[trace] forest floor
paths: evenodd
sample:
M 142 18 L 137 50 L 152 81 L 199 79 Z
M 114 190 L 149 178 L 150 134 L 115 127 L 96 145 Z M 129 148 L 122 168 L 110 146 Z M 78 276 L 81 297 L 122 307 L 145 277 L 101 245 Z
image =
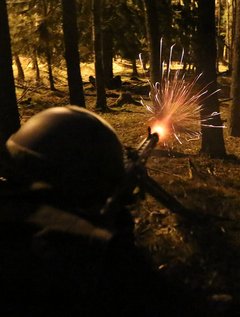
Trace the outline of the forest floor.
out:
M 148 195 L 143 201 L 136 206 L 134 213 L 137 242 L 143 247 L 153 260 L 155 268 L 178 293 L 179 302 L 190 294 L 192 298 L 185 301 L 189 304 L 193 312 L 198 311 L 198 316 L 240 316 L 240 164 L 240 138 L 229 137 L 227 129 L 224 129 L 224 139 L 228 156 L 223 159 L 213 159 L 199 154 L 201 141 L 197 140 L 180 144 L 175 140 L 170 140 L 167 148 L 160 145 L 154 150 L 147 163 L 148 173 L 153 178 L 166 190 L 192 212 L 194 220 L 190 220 L 174 213 L 165 206 Z M 147 135 L 147 131 L 149 115 L 144 107 L 131 104 L 127 104 L 121 107 L 113 107 L 120 94 L 120 90 L 107 90 L 107 100 L 110 112 L 99 114 L 112 124 L 122 142 L 126 146 L 135 148 Z M 18 88 L 17 93 L 22 123 L 38 111 L 49 107 L 69 104 L 66 80 L 62 73 L 55 73 L 57 91 L 50 91 L 45 84 L 35 87 L 29 80 L 24 88 Z M 137 80 L 131 80 L 127 66 L 120 65 L 115 75 L 122 74 L 123 90 L 131 92 L 133 98 L 138 101 L 142 98 L 147 98 L 149 88 L 145 79 Z M 88 76 L 94 74 L 92 66 L 87 64 L 82 66 L 85 71 L 84 86 L 86 101 L 86 108 L 95 111 L 96 91 L 88 81 Z M 228 96 L 230 79 L 226 77 L 220 77 L 219 83 L 222 89 L 219 96 L 221 103 L 221 114 L 227 126 L 230 109 L 230 101 L 224 101 Z M 197 219 L 199 214 L 203 216 L 203 221 Z

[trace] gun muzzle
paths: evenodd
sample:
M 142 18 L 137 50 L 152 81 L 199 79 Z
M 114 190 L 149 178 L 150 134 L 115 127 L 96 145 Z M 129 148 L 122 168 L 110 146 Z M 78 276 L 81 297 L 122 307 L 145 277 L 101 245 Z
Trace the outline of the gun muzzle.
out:
M 159 137 L 158 133 L 151 133 L 151 129 L 152 128 L 148 127 L 148 135 L 141 144 L 137 147 L 138 156 L 141 160 L 141 164 L 145 164 L 153 149 L 155 148 L 159 141 Z

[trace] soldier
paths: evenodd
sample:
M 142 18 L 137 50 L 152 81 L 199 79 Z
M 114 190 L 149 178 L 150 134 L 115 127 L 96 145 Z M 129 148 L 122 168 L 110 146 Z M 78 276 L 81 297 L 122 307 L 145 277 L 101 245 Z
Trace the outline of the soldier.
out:
M 133 230 L 133 222 L 130 212 L 123 206 L 109 218 L 103 216 L 100 212 L 107 200 L 124 181 L 123 147 L 112 127 L 105 121 L 94 113 L 75 106 L 47 108 L 27 121 L 6 143 L 5 155 L 6 181 L 1 193 L 0 226 L 0 283 L 2 304 L 0 310 L 3 316 L 71 316 L 94 316 L 99 313 L 105 316 L 158 316 L 157 304 L 154 299 L 156 294 L 155 282 L 157 282 L 148 263 L 134 243 Z

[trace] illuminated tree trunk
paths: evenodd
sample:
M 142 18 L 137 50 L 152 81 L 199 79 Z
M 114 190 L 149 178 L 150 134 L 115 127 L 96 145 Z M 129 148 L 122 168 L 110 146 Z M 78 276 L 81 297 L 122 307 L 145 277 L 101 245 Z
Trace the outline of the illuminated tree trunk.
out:
M 216 14 L 217 22 L 216 26 L 217 32 L 216 36 L 217 40 L 217 71 L 220 72 L 219 65 L 220 67 L 220 63 L 224 61 L 224 36 L 221 34 L 225 31 L 222 26 L 222 19 L 224 12 L 223 7 L 222 0 L 218 0 L 217 2 L 216 0 Z M 225 28 L 225 25 L 224 26 Z
M 6 1 L 2 0 L 0 2 L 0 61 L 0 146 L 5 142 L 7 138 L 19 128 L 20 124 L 15 91 L 14 80 L 12 66 L 12 59 L 10 39 Z
M 68 82 L 70 99 L 70 103 L 76 105 L 85 107 L 85 101 L 84 94 L 83 85 L 80 67 L 80 60 L 78 46 L 78 30 L 77 25 L 76 4 L 75 0 L 62 0 L 63 18 L 64 44 L 65 42 L 65 56 L 67 67 Z
M 196 51 L 197 61 L 197 68 L 199 73 L 203 72 L 201 79 L 202 86 L 207 86 L 209 97 L 203 101 L 203 109 L 201 112 L 201 118 L 205 119 L 213 113 L 219 113 L 219 104 L 217 94 L 210 95 L 217 90 L 216 61 L 217 56 L 216 45 L 215 11 L 215 0 L 198 0 L 198 25 L 197 32 L 198 46 Z M 202 137 L 201 152 L 212 157 L 222 157 L 226 155 L 223 134 L 223 128 L 202 127 Z M 206 122 L 204 123 L 216 126 L 222 126 L 220 115 L 216 115 Z
M 236 15 L 235 20 L 236 18 L 235 29 L 235 35 L 233 45 L 233 52 L 232 83 L 231 88 L 232 104 L 230 122 L 230 135 L 233 136 L 240 137 L 240 0 L 236 0 Z
M 105 85 L 105 80 L 103 64 L 103 59 L 102 32 L 101 27 L 102 5 L 102 0 L 92 0 L 93 25 L 93 30 L 95 58 L 95 67 L 96 83 L 97 97 L 96 104 L 96 108 L 101 109 L 99 110 L 105 111 L 107 108 L 106 98 Z
M 144 0 L 145 8 L 145 15 L 146 25 L 148 40 L 149 51 L 150 57 L 149 55 L 150 67 L 150 81 L 153 83 L 160 82 L 161 78 L 160 73 L 161 75 L 160 50 L 160 38 L 159 27 L 157 9 L 156 0 Z

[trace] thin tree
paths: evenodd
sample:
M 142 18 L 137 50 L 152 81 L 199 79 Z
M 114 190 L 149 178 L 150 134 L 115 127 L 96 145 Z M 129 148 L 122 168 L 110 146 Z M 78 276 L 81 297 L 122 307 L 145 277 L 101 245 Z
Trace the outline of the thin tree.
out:
M 65 56 L 67 67 L 68 82 L 70 98 L 70 103 L 80 106 L 85 107 L 85 102 L 83 85 L 80 67 L 80 59 L 78 47 L 78 30 L 77 23 L 76 4 L 76 0 L 62 0 L 63 20 L 63 26 L 65 49 Z
M 19 81 L 23 81 L 25 80 L 25 76 L 23 68 L 18 54 L 16 52 L 14 55 L 14 59 L 16 64 L 17 70 L 17 78 Z
M 160 37 L 158 18 L 157 9 L 157 5 L 156 0 L 144 0 L 145 10 L 145 14 L 146 26 L 148 41 L 148 45 L 150 65 L 150 80 L 153 84 L 160 81 L 161 80 L 161 76 L 160 49 Z
M 113 77 L 113 35 L 110 27 L 109 26 L 105 26 L 102 35 L 103 33 L 103 42 L 102 40 L 103 46 L 103 65 L 105 78 L 105 82 L 106 86 L 108 85 L 110 81 Z
M 42 41 L 46 58 L 48 70 L 48 73 L 50 88 L 53 92 L 54 91 L 56 90 L 55 86 L 54 81 L 52 66 L 52 49 L 50 43 L 50 34 L 48 26 L 48 14 L 49 16 L 48 8 L 48 4 L 46 0 L 42 0 L 43 11 L 43 15 L 41 23 L 40 23 L 38 28 L 40 40 Z
M 10 37 L 8 19 L 7 9 L 5 0 L 1 0 L 0 3 L 0 61 L 0 112 L 0 146 L 4 143 L 8 137 L 18 129 L 20 125 L 19 115 L 17 105 L 15 90 L 13 73 L 12 66 L 12 59 Z
M 232 136 L 240 137 L 240 0 L 237 0 L 236 3 L 235 29 L 234 35 L 235 34 L 233 45 L 233 53 L 232 74 L 232 79 L 231 90 L 232 102 L 229 132 L 230 132 L 231 137 Z
M 31 55 L 32 60 L 33 68 L 35 71 L 35 78 L 36 82 L 40 82 L 40 71 L 38 63 L 38 59 L 37 52 L 35 49 Z
M 113 14 L 113 10 L 114 4 L 109 0 L 103 0 L 103 6 L 104 4 L 102 18 L 103 22 L 102 33 L 102 40 L 103 60 L 103 64 L 105 80 L 105 84 L 107 87 L 113 77 L 113 26 L 111 22 L 113 21 L 111 21 Z
M 96 108 L 97 108 L 105 112 L 107 108 L 106 95 L 104 79 L 105 79 L 104 73 L 103 62 L 102 37 L 102 31 L 101 29 L 102 25 L 101 21 L 102 13 L 102 0 L 92 0 L 92 4 L 93 24 L 93 37 L 95 56 L 95 65 L 96 87 L 97 93 Z
M 203 73 L 201 77 L 201 83 L 203 87 L 207 87 L 209 97 L 203 101 L 203 109 L 201 112 L 201 119 L 205 119 L 213 114 L 219 113 L 220 108 L 216 92 L 217 88 L 216 61 L 217 58 L 216 41 L 215 12 L 215 0 L 198 0 L 198 17 L 197 34 L 198 46 L 196 51 L 197 63 L 197 68 L 199 73 Z M 222 157 L 226 155 L 223 133 L 222 122 L 220 114 L 213 116 L 204 124 L 216 126 L 214 127 L 202 126 L 202 143 L 200 152 L 208 155 L 212 157 Z

